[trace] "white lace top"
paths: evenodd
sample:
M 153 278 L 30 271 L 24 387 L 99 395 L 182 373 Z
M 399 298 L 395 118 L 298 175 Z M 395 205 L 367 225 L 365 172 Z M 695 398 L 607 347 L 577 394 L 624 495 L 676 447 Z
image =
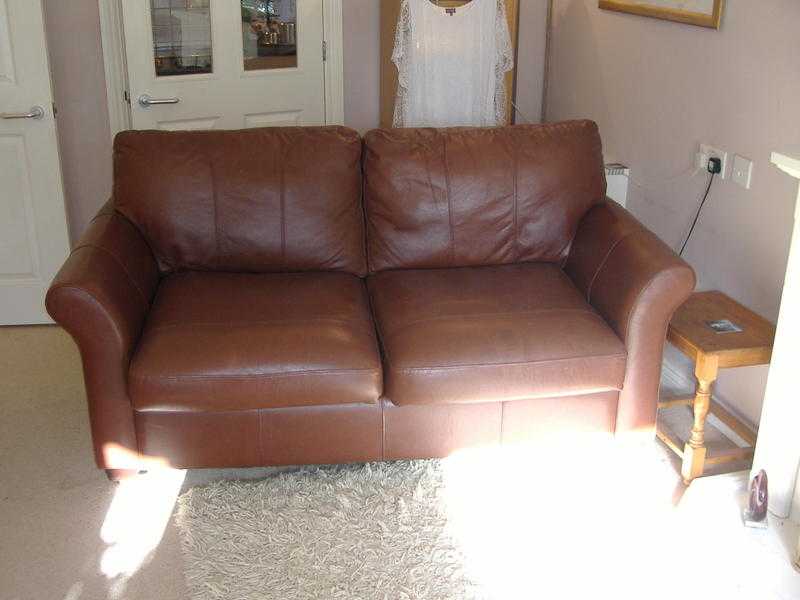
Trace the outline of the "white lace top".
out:
M 429 0 L 402 0 L 392 60 L 397 67 L 399 76 L 393 123 L 397 127 L 430 126 L 491 126 L 505 123 L 506 114 L 505 73 L 513 68 L 513 53 L 503 0 L 474 0 L 453 10 L 437 6 Z

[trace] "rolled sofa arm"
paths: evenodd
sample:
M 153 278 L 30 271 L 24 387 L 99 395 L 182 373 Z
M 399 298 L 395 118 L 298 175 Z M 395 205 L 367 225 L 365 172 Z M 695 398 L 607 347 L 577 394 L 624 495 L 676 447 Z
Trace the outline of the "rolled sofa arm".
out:
M 650 436 L 654 433 L 663 351 L 667 328 L 674 311 L 686 300 L 693 290 L 696 282 L 694 271 L 665 244 L 624 209 L 613 201 L 607 199 L 591 209 L 582 220 L 565 265 L 565 271 L 591 304 L 608 322 L 626 345 L 628 357 L 624 386 L 619 399 L 616 426 L 617 434 L 641 433 Z
M 97 215 L 56 276 L 46 296 L 46 306 L 49 313 L 73 338 L 78 346 L 82 359 L 96 461 L 99 467 L 107 469 L 138 469 L 139 464 L 132 406 L 127 391 L 127 373 L 130 360 L 158 284 L 159 271 L 151 250 L 138 230 L 108 203 Z

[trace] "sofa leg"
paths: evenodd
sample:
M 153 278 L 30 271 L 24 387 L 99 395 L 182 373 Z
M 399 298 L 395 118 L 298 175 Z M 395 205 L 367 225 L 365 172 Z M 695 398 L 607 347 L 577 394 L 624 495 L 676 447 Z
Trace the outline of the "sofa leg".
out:
M 109 480 L 117 483 L 135 476 L 142 472 L 142 471 L 127 469 L 106 469 L 106 474 Z

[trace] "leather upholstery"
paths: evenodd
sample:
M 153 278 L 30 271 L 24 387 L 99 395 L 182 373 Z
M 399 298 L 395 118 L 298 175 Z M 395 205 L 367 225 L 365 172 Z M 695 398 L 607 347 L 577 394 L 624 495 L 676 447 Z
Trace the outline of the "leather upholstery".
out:
M 395 406 L 386 399 L 377 404 L 353 404 L 220 412 L 151 411 L 135 413 L 137 434 L 142 454 L 164 460 L 173 467 L 184 468 L 200 466 L 218 468 L 321 464 L 446 457 L 460 450 L 545 442 L 558 435 L 613 435 L 618 391 L 597 394 L 505 402 Z
M 379 354 L 363 280 L 346 273 L 251 274 L 184 272 L 166 276 L 159 289 L 130 369 L 130 395 L 137 411 L 222 411 L 348 403 L 375 403 L 381 394 L 382 378 Z
M 691 294 L 696 282 L 694 271 L 665 244 L 616 203 L 607 200 L 591 210 L 583 220 L 574 242 L 565 270 L 592 305 L 606 320 L 624 342 L 629 355 L 623 390 L 620 396 L 616 427 L 618 433 L 641 433 L 648 437 L 654 433 L 662 358 L 668 324 L 674 312 Z
M 533 441 L 540 442 L 564 436 L 569 438 L 582 435 L 614 434 L 620 392 L 610 391 L 585 395 L 507 402 L 503 404 L 503 418 L 502 441 L 504 445 L 509 446 L 528 444 Z
M 600 143 L 595 124 L 583 121 L 551 125 L 488 129 L 374 131 L 367 135 L 364 170 L 368 227 L 364 238 L 358 135 L 346 128 L 292 128 L 230 132 L 127 132 L 115 144 L 115 201 L 100 212 L 53 282 L 46 299 L 48 311 L 76 340 L 82 356 L 97 465 L 109 469 L 137 469 L 152 457 L 180 467 L 236 467 L 444 456 L 462 448 L 525 442 L 563 432 L 653 435 L 664 333 L 672 313 L 689 295 L 695 283 L 693 270 L 622 208 L 606 200 Z
M 250 272 L 336 270 L 362 275 L 365 270 L 360 164 L 361 142 L 357 132 L 342 127 L 258 128 L 243 131 L 143 132 L 128 131 L 118 134 L 114 147 L 114 195 L 116 208 L 138 226 L 154 251 L 163 272 L 184 269 Z
M 501 446 L 512 447 L 525 444 L 547 442 L 552 438 L 562 435 L 573 437 L 580 435 L 611 435 L 614 431 L 618 392 L 613 391 L 587 395 L 467 404 L 438 404 L 395 406 L 387 400 L 383 400 L 385 429 L 383 460 L 405 459 L 444 458 L 462 449 Z
M 384 460 L 431 458 L 443 458 L 465 448 L 484 448 L 500 445 L 502 437 L 502 423 L 504 403 L 492 402 L 469 404 L 437 404 L 397 406 L 384 399 Z
M 146 456 L 164 458 L 174 467 L 239 467 L 342 463 L 378 460 L 382 459 L 382 408 L 380 404 L 373 403 L 221 412 L 136 412 L 136 428 L 142 453 Z
M 445 403 L 503 401 L 586 393 L 621 389 L 625 374 L 626 354 L 623 344 L 600 316 L 589 305 L 557 265 L 539 263 L 500 266 L 433 270 L 386 271 L 370 277 L 368 284 L 384 351 L 385 396 L 395 404 Z
M 594 122 L 576 121 L 542 126 L 519 126 L 499 128 L 407 129 L 375 130 L 366 134 L 364 171 L 370 271 L 403 268 L 433 268 L 533 262 L 561 262 L 566 256 L 578 224 L 588 209 L 606 195 L 601 142 Z
M 132 406 L 127 391 L 127 369 L 158 283 L 157 265 L 151 252 L 137 228 L 107 205 L 94 219 L 86 232 L 56 276 L 47 294 L 46 307 L 51 316 L 71 334 L 78 344 L 82 358 L 96 462 L 100 467 L 136 468 L 137 448 Z

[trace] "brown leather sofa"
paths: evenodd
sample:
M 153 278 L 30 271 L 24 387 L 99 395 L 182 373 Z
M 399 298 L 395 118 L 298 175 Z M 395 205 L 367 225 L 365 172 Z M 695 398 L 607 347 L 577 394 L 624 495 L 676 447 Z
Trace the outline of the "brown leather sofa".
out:
M 490 128 L 372 130 L 364 139 L 344 127 L 259 129 L 235 132 L 124 132 L 116 138 L 114 199 L 98 214 L 54 281 L 46 299 L 49 312 L 77 341 L 83 362 L 97 464 L 113 476 L 144 468 L 154 460 L 180 467 L 226 467 L 363 461 L 444 456 L 460 448 L 528 440 L 555 431 L 653 434 L 663 344 L 668 320 L 695 286 L 691 268 L 619 206 L 607 200 L 600 139 L 594 122 Z

